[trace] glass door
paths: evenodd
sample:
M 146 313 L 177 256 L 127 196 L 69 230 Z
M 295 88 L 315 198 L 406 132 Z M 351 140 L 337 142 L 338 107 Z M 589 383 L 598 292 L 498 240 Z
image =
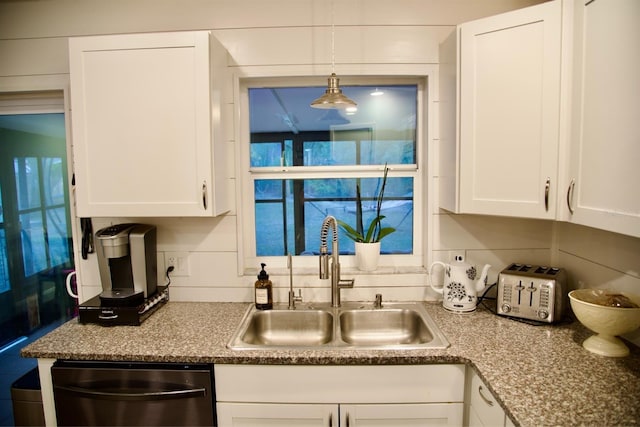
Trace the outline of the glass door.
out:
M 74 269 L 73 261 L 67 178 L 66 149 L 63 113 L 0 115 L 0 325 L 0 346 L 51 322 L 70 318 L 75 302 L 67 295 L 64 281 L 66 275 Z

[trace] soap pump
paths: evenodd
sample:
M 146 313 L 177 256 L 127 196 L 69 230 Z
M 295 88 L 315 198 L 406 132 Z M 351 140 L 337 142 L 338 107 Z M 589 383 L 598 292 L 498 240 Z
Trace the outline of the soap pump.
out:
M 273 308 L 273 302 L 272 283 L 269 279 L 269 275 L 267 273 L 264 268 L 266 265 L 265 263 L 261 263 L 262 270 L 260 272 L 257 277 L 258 279 L 255 283 L 255 303 L 256 309 L 263 310 L 268 310 Z

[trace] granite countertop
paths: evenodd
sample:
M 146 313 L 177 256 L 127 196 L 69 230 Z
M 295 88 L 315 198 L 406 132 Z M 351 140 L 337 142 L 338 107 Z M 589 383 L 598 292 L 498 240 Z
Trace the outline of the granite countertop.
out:
M 141 361 L 203 363 L 354 365 L 461 363 L 473 367 L 488 386 L 515 424 L 525 426 L 560 425 L 640 425 L 640 348 L 631 345 L 631 356 L 624 358 L 609 358 L 596 355 L 584 350 L 580 344 L 592 333 L 577 322 L 535 326 L 494 315 L 483 307 L 470 314 L 455 314 L 445 311 L 439 303 L 425 303 L 428 312 L 452 345 L 446 349 L 416 350 L 354 350 L 348 349 L 298 350 L 230 350 L 225 347 L 250 305 L 245 303 L 168 302 L 140 326 L 123 326 L 105 327 L 90 324 L 82 325 L 75 318 L 21 350 L 24 357 L 88 360 Z

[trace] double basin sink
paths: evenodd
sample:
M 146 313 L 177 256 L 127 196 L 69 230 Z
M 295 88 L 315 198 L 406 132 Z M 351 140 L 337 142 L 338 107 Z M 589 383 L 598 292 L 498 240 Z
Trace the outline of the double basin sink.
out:
M 323 349 L 351 348 L 356 349 L 442 349 L 449 346 L 448 341 L 428 314 L 422 303 L 386 303 L 380 308 L 374 308 L 373 304 L 359 303 L 344 303 L 338 308 L 333 308 L 328 304 L 311 304 L 304 306 L 300 305 L 295 309 L 289 310 L 286 305 L 275 305 L 272 310 L 257 310 L 253 306 L 249 308 L 241 323 L 228 344 L 228 348 L 239 350 L 248 349 L 298 349 L 302 348 Z

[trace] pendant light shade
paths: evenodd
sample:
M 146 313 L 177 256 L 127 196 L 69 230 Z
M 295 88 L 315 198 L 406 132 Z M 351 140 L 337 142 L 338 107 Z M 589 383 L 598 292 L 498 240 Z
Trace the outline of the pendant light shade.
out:
M 325 109 L 345 109 L 349 107 L 355 107 L 357 104 L 352 100 L 343 94 L 339 86 L 339 79 L 334 72 L 328 77 L 328 86 L 323 95 L 311 103 L 310 106 L 314 108 Z
M 331 38 L 332 72 L 328 79 L 328 86 L 324 94 L 310 104 L 311 107 L 321 109 L 345 109 L 349 107 L 354 107 L 358 106 L 355 102 L 342 93 L 342 91 L 339 86 L 339 79 L 335 73 L 335 38 L 334 15 L 334 6 L 332 0 L 331 5 Z

